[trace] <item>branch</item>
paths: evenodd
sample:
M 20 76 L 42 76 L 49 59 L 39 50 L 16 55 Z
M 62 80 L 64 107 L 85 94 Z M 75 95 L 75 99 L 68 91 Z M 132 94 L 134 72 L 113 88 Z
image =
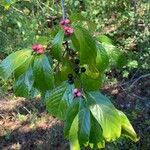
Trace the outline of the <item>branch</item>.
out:
M 64 19 L 66 18 L 65 5 L 65 0 L 61 0 L 62 13 L 63 20 Z

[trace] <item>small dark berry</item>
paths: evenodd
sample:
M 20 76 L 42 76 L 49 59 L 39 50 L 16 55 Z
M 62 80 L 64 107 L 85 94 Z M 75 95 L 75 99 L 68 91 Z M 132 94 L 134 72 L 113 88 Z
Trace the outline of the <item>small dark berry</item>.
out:
M 79 67 L 77 67 L 74 69 L 75 73 L 77 73 L 78 74 L 80 70 Z
M 86 68 L 85 67 L 81 67 L 81 72 L 84 73 L 86 72 Z
M 80 60 L 79 59 L 75 59 L 75 64 L 77 64 L 77 66 L 80 62 Z
M 68 82 L 69 84 L 73 84 L 75 82 L 72 80 L 68 80 Z
M 68 74 L 68 78 L 71 79 L 73 78 L 73 75 L 72 74 Z

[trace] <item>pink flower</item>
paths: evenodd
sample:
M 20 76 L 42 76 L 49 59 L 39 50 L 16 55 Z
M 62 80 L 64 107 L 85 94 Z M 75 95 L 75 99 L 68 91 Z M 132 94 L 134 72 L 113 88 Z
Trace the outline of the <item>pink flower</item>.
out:
M 82 95 L 81 91 L 80 93 L 79 91 L 77 94 L 77 97 L 81 97 Z
M 79 90 L 76 88 L 75 90 L 74 88 L 73 94 L 77 94 Z
M 81 91 L 78 89 L 74 89 L 73 94 L 74 97 L 81 97 L 82 95 Z
M 44 48 L 41 44 L 33 44 L 32 47 L 33 51 L 34 51 L 38 54 L 43 54 L 45 49 Z

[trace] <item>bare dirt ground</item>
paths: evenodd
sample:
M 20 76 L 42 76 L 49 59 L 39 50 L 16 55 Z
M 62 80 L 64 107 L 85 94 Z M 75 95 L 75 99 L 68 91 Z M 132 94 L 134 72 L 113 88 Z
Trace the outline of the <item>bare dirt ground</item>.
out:
M 39 99 L 29 100 L 22 98 L 16 98 L 12 95 L 10 95 L 0 99 L 0 150 L 44 150 L 69 150 L 69 146 L 68 141 L 64 139 L 63 134 L 63 122 L 49 115 L 45 110 L 45 107 L 41 103 Z M 150 84 L 147 79 L 145 80 L 137 83 L 130 89 L 128 85 L 116 86 L 105 86 L 103 89 L 103 93 L 107 93 L 114 101 L 112 100 L 116 107 L 124 111 L 127 115 L 131 121 L 136 131 L 141 138 L 139 142 L 135 144 L 131 142 L 127 141 L 115 144 L 114 148 L 107 146 L 106 149 L 117 150 L 149 150 L 150 146 L 150 98 Z
M 34 99 L 33 101 L 26 100 L 22 98 L 13 98 L 13 96 L 9 96 L 2 99 L 0 99 L 0 149 L 3 150 L 10 150 L 23 149 L 21 150 L 39 149 L 50 150 L 48 149 L 57 150 L 62 150 L 69 149 L 68 146 L 67 141 L 64 140 L 63 133 L 63 123 L 57 119 L 49 115 L 45 112 L 45 108 L 41 105 L 41 103 L 38 99 Z

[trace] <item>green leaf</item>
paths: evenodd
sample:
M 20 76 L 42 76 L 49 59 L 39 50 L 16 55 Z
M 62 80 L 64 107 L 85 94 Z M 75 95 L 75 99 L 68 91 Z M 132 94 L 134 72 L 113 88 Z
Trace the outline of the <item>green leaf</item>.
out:
M 102 45 L 105 49 L 108 55 L 111 62 L 112 63 L 116 65 L 117 62 L 119 57 L 122 53 L 121 52 L 118 48 L 113 45 L 104 43 L 102 43 Z
M 87 24 L 88 28 L 90 31 L 94 31 L 96 28 L 96 24 L 88 19 L 82 15 L 80 14 L 82 13 L 72 13 L 70 17 L 70 18 L 73 23 L 80 22 L 85 22 Z M 85 25 L 85 24 L 84 23 L 84 25 Z
M 73 121 L 77 115 L 79 111 L 79 104 L 80 100 L 77 98 L 73 100 L 73 101 L 69 107 L 66 114 L 65 123 L 64 130 L 64 134 L 67 139 L 69 139 L 70 130 L 72 125 Z M 76 132 L 78 132 L 77 130 Z M 77 138 L 78 140 L 78 137 Z
M 79 126 L 78 124 L 79 129 L 78 133 L 79 141 L 80 145 L 82 146 L 86 144 L 87 146 L 89 139 L 91 126 L 90 117 L 90 111 L 88 107 L 87 108 L 86 103 L 84 99 L 82 99 L 81 101 L 80 99 L 80 104 L 78 116 L 79 117 L 78 121 L 79 119 Z
M 122 131 L 122 135 L 126 136 L 127 137 L 128 137 L 135 142 L 136 142 L 140 139 L 137 137 L 137 135 L 134 130 L 128 119 L 124 113 L 118 110 L 119 116 L 120 114 L 121 123 Z
M 85 74 L 82 74 L 81 77 L 82 84 L 83 88 L 87 91 L 93 91 L 98 89 L 98 87 L 99 89 L 102 83 L 102 76 L 100 76 L 95 79 L 92 78 Z
M 91 104 L 90 105 L 90 109 L 93 115 L 98 122 L 101 126 L 103 131 L 103 137 L 104 137 L 106 141 L 112 141 L 118 138 L 121 134 L 121 128 L 120 117 L 117 111 L 113 105 L 108 98 L 107 98 L 99 92 L 97 91 L 98 92 L 94 91 L 96 92 L 90 92 L 88 95 L 88 100 Z
M 55 84 L 57 85 L 63 82 L 64 81 L 68 80 L 68 74 L 71 74 L 69 73 L 74 74 L 74 72 L 72 64 L 71 65 L 70 60 L 66 59 L 63 59 L 61 68 L 59 69 L 61 70 L 55 73 Z
M 67 112 L 65 124 L 64 130 L 65 136 L 66 137 L 70 140 L 68 141 L 72 141 L 72 139 L 74 139 L 71 145 L 71 148 L 76 150 L 77 147 L 76 146 L 80 147 L 79 144 L 79 142 L 81 146 L 88 144 L 90 132 L 90 126 L 91 128 L 90 119 L 90 111 L 88 107 L 86 104 L 85 100 L 82 98 L 75 98 L 71 105 L 70 106 Z M 74 126 L 74 120 L 76 120 L 76 129 L 72 130 L 72 126 Z
M 98 65 L 97 67 L 100 68 L 101 65 L 103 71 L 104 70 L 107 68 L 107 67 L 109 63 L 109 59 L 111 63 L 111 64 L 116 65 L 119 69 L 126 65 L 127 63 L 127 61 L 126 54 L 124 53 L 119 49 L 115 46 L 113 44 L 112 40 L 106 36 L 105 35 L 101 35 L 97 37 L 97 40 L 102 44 L 100 45 L 99 43 L 98 49 L 102 51 L 98 52 L 97 59 L 96 61 Z M 102 62 L 105 62 L 106 63 L 101 64 L 103 59 L 104 60 L 106 60 Z M 101 60 L 100 61 L 100 62 L 97 61 Z M 101 56 L 100 54 L 101 52 Z
M 70 18 L 72 22 L 85 21 L 89 21 L 89 20 L 79 13 L 72 13 L 70 17 Z
M 15 70 L 19 67 L 26 62 L 27 59 L 30 59 L 32 51 L 29 49 L 25 49 L 23 50 L 22 50 L 15 52 L 11 54 L 3 60 L 0 64 L 0 77 L 1 75 L 4 79 L 8 79 Z
M 101 72 L 106 71 L 104 70 L 108 67 L 109 63 L 109 57 L 106 51 L 102 45 L 98 44 L 97 45 L 97 50 L 96 65 L 97 69 Z
M 113 42 L 108 36 L 104 35 L 100 35 L 96 38 L 102 43 L 104 43 L 113 45 Z
M 71 37 L 71 39 L 73 46 L 77 52 L 78 51 L 80 50 L 80 45 L 78 40 L 75 34 L 74 33 Z
M 123 66 L 126 66 L 128 61 L 127 62 L 128 58 L 127 60 L 127 54 L 123 53 L 121 53 L 118 57 L 116 64 L 116 66 L 120 69 L 122 69 Z
M 33 56 L 29 56 L 31 57 L 27 58 L 27 60 L 20 66 L 16 69 L 14 73 L 15 73 L 15 77 L 16 79 L 27 71 L 32 64 L 34 56 L 33 58 Z
M 10 6 L 16 2 L 16 0 L 1 0 L 0 5 L 4 6 L 6 8 L 4 9 L 9 9 Z
M 90 137 L 89 142 L 91 146 L 91 148 L 95 148 L 93 149 L 100 148 L 104 148 L 105 146 L 105 141 L 102 134 L 103 133 L 102 129 L 100 125 L 97 121 L 93 116 L 91 113 L 91 126 Z
M 49 113 L 59 118 L 60 119 L 64 120 L 66 115 L 67 110 L 69 106 L 72 102 L 73 98 L 73 93 L 72 95 L 74 87 L 73 85 L 70 85 L 64 82 L 65 83 L 61 83 L 63 84 L 59 86 L 49 92 L 47 92 L 45 102 L 46 100 L 46 106 Z
M 46 47 L 49 42 L 49 38 L 48 40 L 49 37 L 45 36 L 36 36 L 36 42 L 34 43 L 38 43 L 41 44 Z
M 91 65 L 96 64 L 96 57 L 97 53 L 96 50 L 97 52 L 96 47 L 96 43 L 94 39 L 87 30 L 81 27 L 77 27 L 76 29 L 75 27 L 75 33 L 74 31 L 77 41 L 78 39 L 79 47 L 78 45 L 79 49 L 79 53 L 81 64 L 81 65 L 83 64 L 87 64 Z
M 100 75 L 100 73 L 98 69 L 97 69 L 95 65 L 89 64 L 91 65 L 85 66 L 86 70 L 85 74 L 93 79 L 98 79 Z
M 55 59 L 59 60 L 60 62 L 62 59 L 62 53 L 63 45 L 62 45 L 64 38 L 64 31 L 62 30 L 60 30 L 56 35 L 52 42 L 52 53 Z
M 78 137 L 78 117 L 76 116 L 71 125 L 69 136 L 70 145 L 70 149 L 73 150 L 80 150 L 80 147 Z
M 39 55 L 35 56 L 33 66 L 33 73 L 35 78 L 35 82 L 34 84 L 37 89 L 41 91 L 45 91 L 44 92 L 53 88 L 54 86 L 54 77 L 51 65 L 48 58 L 44 53 L 43 55 Z
M 30 92 L 32 88 L 34 81 L 33 72 L 31 66 L 29 69 L 16 80 L 14 87 L 16 96 L 26 97 L 27 98 L 30 96 Z

